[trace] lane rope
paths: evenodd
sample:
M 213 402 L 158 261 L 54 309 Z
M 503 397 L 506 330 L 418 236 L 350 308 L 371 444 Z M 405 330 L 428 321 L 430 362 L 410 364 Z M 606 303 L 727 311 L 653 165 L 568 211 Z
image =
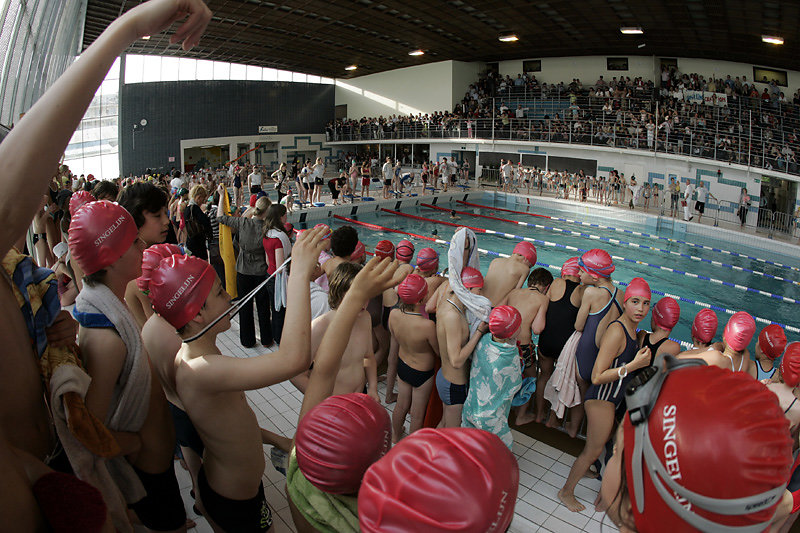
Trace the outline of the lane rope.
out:
M 769 292 L 718 279 L 673 268 L 615 255 L 610 255 L 613 259 L 625 262 L 649 267 L 729 287 L 742 291 L 765 296 L 795 305 L 800 304 L 798 300 Z M 575 252 L 584 253 L 588 250 L 553 242 L 482 228 L 442 221 L 382 208 L 381 210 L 398 216 L 439 224 L 458 227 L 466 227 L 476 232 L 503 237 L 508 239 L 523 240 L 550 247 L 554 247 Z
M 800 282 L 767 273 L 716 261 L 684 253 L 616 239 L 576 231 L 520 221 L 511 220 L 493 216 L 452 210 L 459 214 L 495 220 L 507 223 L 551 231 L 605 242 L 654 251 L 709 264 L 713 266 L 723 267 L 728 269 L 755 274 L 770 279 L 781 281 L 800 286 Z M 431 204 L 421 203 L 422 207 L 449 212 L 451 210 Z
M 711 251 L 748 259 L 778 267 L 789 269 L 793 271 L 800 272 L 800 268 L 750 255 L 709 246 L 690 242 L 632 230 L 622 229 L 604 225 L 545 215 L 541 215 L 528 212 L 488 206 L 474 203 L 457 200 L 457 202 L 474 207 L 503 211 L 519 214 L 546 218 L 559 221 L 582 225 L 582 226 L 598 228 L 623 233 L 682 244 Z
M 443 239 L 435 238 L 398 230 L 343 217 L 334 214 L 335 218 L 373 229 L 387 232 L 400 233 L 424 240 L 436 242 L 438 244 L 449 246 L 452 242 Z M 731 315 L 735 314 L 737 311 L 674 294 L 651 288 L 651 292 L 658 295 L 671 297 L 679 301 Z M 787 332 L 800 333 L 800 328 L 794 327 L 752 315 L 755 321 L 767 325 L 772 324 L 776 324 L 784 328 Z M 491 256 L 508 258 L 511 255 L 482 248 L 476 248 L 480 253 Z M 553 265 L 537 261 L 536 265 L 558 272 L 560 272 L 561 266 Z M 677 339 L 672 339 L 688 348 L 694 347 L 691 343 Z M 616 280 L 612 280 L 613 283 L 622 287 L 627 287 L 628 283 Z

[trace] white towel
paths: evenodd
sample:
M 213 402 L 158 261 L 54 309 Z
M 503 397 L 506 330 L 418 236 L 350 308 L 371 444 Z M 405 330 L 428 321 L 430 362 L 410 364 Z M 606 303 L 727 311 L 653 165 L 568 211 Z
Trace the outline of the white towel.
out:
M 108 416 L 104 422 L 107 428 L 114 431 L 139 433 L 148 413 L 151 387 L 151 374 L 150 367 L 142 348 L 142 342 L 137 323 L 128 309 L 105 285 L 100 284 L 92 286 L 85 284 L 77 298 L 75 308 L 82 313 L 92 313 L 104 315 L 113 325 L 127 348 L 126 359 L 113 393 Z M 107 461 L 108 469 L 128 503 L 134 503 L 145 495 L 138 477 L 124 457 L 116 457 Z
M 467 317 L 470 327 L 470 332 L 474 333 L 482 321 L 488 322 L 488 318 L 491 311 L 491 303 L 488 298 L 470 292 L 463 284 L 461 280 L 461 274 L 464 267 L 468 266 L 479 269 L 479 259 L 477 249 L 477 240 L 473 231 L 467 228 L 461 228 L 453 235 L 448 253 L 448 274 L 450 285 L 452 289 L 461 302 L 465 304 L 467 311 Z M 464 252 L 467 241 L 470 246 L 470 252 L 465 265 L 464 260 Z
M 558 418 L 563 418 L 565 410 L 579 404 L 582 400 L 576 378 L 576 351 L 582 332 L 575 331 L 566 342 L 560 354 L 554 371 L 545 388 L 544 398 L 551 403 L 551 408 Z
M 286 307 L 287 297 L 288 274 L 286 268 L 276 274 L 275 279 L 275 286 L 273 308 L 276 311 Z M 284 260 L 291 256 L 292 246 L 291 242 L 288 236 L 285 232 L 275 229 L 270 229 L 267 234 L 267 238 L 277 238 L 281 241 L 284 252 Z M 276 265 L 278 268 L 280 265 Z

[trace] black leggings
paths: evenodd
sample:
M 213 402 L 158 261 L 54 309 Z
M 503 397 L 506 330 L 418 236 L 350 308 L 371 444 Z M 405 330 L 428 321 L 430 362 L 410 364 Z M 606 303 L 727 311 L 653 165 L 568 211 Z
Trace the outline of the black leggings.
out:
M 269 345 L 273 342 L 270 318 L 271 307 L 269 303 L 266 286 L 257 293 L 253 299 L 243 306 L 239 314 L 240 324 L 240 341 L 243 346 L 252 347 L 256 345 L 255 326 L 255 320 L 253 312 L 254 302 L 257 310 L 260 336 L 262 345 Z M 265 279 L 266 275 L 248 275 L 237 272 L 237 291 L 240 298 L 245 296 Z
M 274 278 L 268 282 L 266 286 L 267 296 L 271 311 L 271 324 L 272 336 L 275 341 L 280 344 L 285 317 L 286 308 L 284 306 L 279 310 L 275 310 L 274 302 L 275 288 L 275 278 Z

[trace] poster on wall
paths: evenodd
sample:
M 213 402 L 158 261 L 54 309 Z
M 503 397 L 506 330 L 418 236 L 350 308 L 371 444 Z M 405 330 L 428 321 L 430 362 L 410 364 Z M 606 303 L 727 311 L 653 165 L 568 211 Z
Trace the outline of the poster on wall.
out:
M 684 100 L 690 103 L 697 103 L 712 106 L 724 107 L 728 105 L 727 95 L 724 93 L 719 93 L 704 91 L 683 90 L 681 91 L 674 91 L 670 94 L 675 98 L 680 100 Z
M 276 125 L 269 125 L 265 126 L 259 126 L 258 128 L 258 132 L 259 134 L 266 133 L 277 133 L 278 131 L 278 126 Z

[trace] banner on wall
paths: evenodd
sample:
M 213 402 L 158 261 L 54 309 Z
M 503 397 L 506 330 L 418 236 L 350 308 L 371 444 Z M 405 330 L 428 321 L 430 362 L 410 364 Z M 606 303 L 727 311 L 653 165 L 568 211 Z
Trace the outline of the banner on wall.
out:
M 684 90 L 682 91 L 674 91 L 672 94 L 673 97 L 680 100 L 684 100 L 690 103 L 695 103 L 713 106 L 727 106 L 727 95 L 724 93 L 717 93 L 705 91 L 700 91 Z

